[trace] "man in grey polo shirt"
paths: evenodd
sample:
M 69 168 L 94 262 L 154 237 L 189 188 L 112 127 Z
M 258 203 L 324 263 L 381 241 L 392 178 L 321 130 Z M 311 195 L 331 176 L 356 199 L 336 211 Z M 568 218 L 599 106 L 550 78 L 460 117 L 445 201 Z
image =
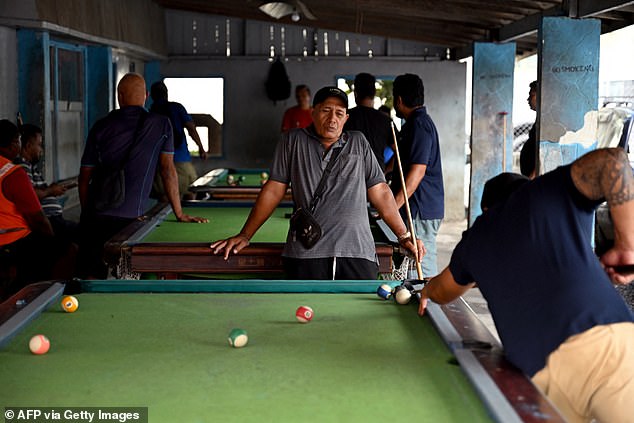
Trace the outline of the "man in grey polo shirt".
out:
M 313 104 L 313 124 L 307 128 L 291 130 L 283 135 L 276 151 L 268 182 L 264 185 L 248 218 L 239 234 L 227 239 L 214 242 L 211 247 L 215 254 L 222 253 L 226 259 L 248 245 L 251 238 L 262 224 L 268 219 L 283 198 L 289 184 L 292 185 L 293 199 L 297 207 L 309 209 L 309 204 L 335 148 L 342 148 L 326 184 L 325 190 L 316 206 L 314 216 L 322 229 L 322 238 L 310 249 L 306 249 L 289 229 L 283 254 L 287 277 L 293 279 L 375 279 L 378 271 L 374 241 L 370 230 L 367 212 L 367 200 L 371 203 L 394 233 L 399 234 L 400 245 L 421 258 L 424 254 L 424 245 L 420 242 L 415 246 L 399 213 L 393 196 L 369 144 L 361 132 L 356 131 L 342 132 L 347 118 L 348 99 L 346 93 L 335 87 L 324 87 L 315 94 Z

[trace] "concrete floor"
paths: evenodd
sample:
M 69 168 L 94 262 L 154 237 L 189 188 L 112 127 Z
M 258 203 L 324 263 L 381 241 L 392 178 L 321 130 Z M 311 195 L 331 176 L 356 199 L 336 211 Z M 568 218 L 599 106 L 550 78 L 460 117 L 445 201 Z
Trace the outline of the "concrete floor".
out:
M 439 270 L 444 269 L 449 263 L 453 249 L 460 239 L 463 231 L 467 229 L 467 219 L 456 221 L 443 221 L 437 237 L 437 242 L 438 256 L 437 261 Z M 495 337 L 499 339 L 497 332 L 485 300 L 477 288 L 473 288 L 466 293 L 463 297 L 478 317 Z

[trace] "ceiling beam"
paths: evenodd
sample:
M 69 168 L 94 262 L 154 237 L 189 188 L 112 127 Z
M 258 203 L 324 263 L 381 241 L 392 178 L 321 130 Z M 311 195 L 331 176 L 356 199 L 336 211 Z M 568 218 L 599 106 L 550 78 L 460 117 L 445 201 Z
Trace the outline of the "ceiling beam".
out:
M 530 15 L 511 24 L 504 26 L 498 30 L 497 41 L 510 41 L 518 39 L 537 32 L 542 18 L 546 16 L 563 16 L 565 15 L 563 11 L 560 7 L 554 7 L 535 14 Z
M 537 31 L 544 16 L 566 16 L 576 18 L 601 18 L 602 34 L 634 24 L 634 0 L 442 0 L 303 0 L 307 7 L 317 16 L 317 20 L 302 19 L 299 25 L 321 31 L 332 31 L 414 41 L 452 49 L 452 57 L 460 58 L 471 51 L 473 41 L 492 42 L 516 41 L 518 53 L 537 49 Z M 298 25 L 288 16 L 278 20 L 270 17 L 259 10 L 258 6 L 267 0 L 152 0 L 165 8 L 287 25 Z
M 634 1 L 614 0 L 603 0 L 599 1 L 593 0 L 576 0 L 578 3 L 578 12 L 580 18 L 592 17 L 601 14 L 613 11 L 620 8 L 634 5 Z

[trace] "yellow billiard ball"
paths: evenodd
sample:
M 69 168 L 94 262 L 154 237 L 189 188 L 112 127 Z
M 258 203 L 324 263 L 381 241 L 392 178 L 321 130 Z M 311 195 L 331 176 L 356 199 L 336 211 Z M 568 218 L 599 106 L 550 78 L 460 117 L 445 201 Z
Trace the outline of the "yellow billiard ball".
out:
M 78 301 L 76 297 L 72 296 L 65 296 L 62 300 L 61 305 L 64 311 L 71 313 L 75 312 L 78 308 Z

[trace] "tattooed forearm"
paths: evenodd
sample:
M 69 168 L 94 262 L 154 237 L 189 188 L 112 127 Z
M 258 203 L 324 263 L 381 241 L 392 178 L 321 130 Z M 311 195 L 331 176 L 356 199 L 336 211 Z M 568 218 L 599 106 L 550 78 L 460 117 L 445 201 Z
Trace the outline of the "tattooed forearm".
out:
M 599 149 L 587 154 L 575 162 L 572 167 L 572 178 L 579 191 L 587 197 L 594 200 L 606 199 L 611 206 L 617 206 L 634 199 L 634 176 L 625 151 L 620 148 L 612 148 L 608 149 Z

